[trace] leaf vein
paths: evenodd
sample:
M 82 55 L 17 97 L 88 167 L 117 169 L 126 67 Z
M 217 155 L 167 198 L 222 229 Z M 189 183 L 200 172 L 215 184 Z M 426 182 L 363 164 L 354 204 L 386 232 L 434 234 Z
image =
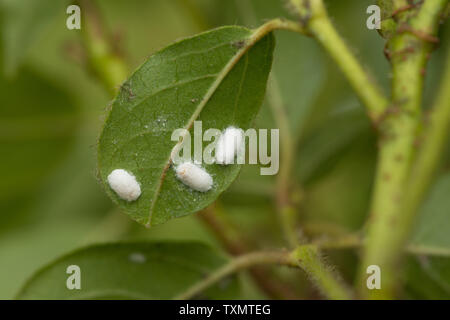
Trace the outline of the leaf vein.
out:
M 129 109 L 129 112 L 133 111 L 135 108 L 141 105 L 147 101 L 151 98 L 161 93 L 171 89 L 177 88 L 186 84 L 192 83 L 197 81 L 215 77 L 218 75 L 216 74 L 206 74 L 201 76 L 200 76 L 188 79 L 189 80 L 180 81 L 172 85 L 163 87 L 145 97 L 140 101 Z

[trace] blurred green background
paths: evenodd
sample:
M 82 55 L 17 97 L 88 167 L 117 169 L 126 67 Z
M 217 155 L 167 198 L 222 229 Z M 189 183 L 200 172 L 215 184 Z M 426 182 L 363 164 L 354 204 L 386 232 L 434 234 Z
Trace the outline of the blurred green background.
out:
M 149 230 L 138 225 L 119 212 L 105 195 L 96 179 L 96 141 L 105 111 L 112 98 L 82 64 L 83 56 L 79 31 L 66 29 L 66 0 L 0 0 L 0 143 L 1 147 L 0 210 L 0 298 L 10 300 L 33 271 L 64 253 L 90 243 L 137 239 L 199 239 L 220 247 L 212 234 L 195 216 L 179 219 Z M 376 157 L 375 135 L 358 100 L 337 68 L 314 40 L 285 32 L 276 32 L 277 43 L 273 70 L 298 144 L 298 154 L 295 165 L 296 178 L 304 187 L 305 191 L 300 214 L 308 235 L 337 234 L 360 229 L 365 219 L 370 195 Z M 106 26 L 132 71 L 152 53 L 177 39 L 218 26 L 236 24 L 255 27 L 270 18 L 290 15 L 281 0 L 97 0 L 98 5 Z M 263 247 L 283 246 L 273 206 L 274 177 L 261 177 L 256 166 L 245 166 L 237 181 L 220 199 L 225 211 L 247 235 L 254 236 Z M 376 31 L 366 29 L 366 8 L 375 1 L 361 0 L 327 1 L 329 11 L 336 26 L 361 61 L 388 92 L 390 76 L 388 63 L 383 54 L 384 41 Z M 450 267 L 445 258 L 438 261 L 412 258 L 405 279 L 405 298 L 450 298 Z M 450 233 L 450 177 L 448 157 L 423 214 L 442 216 L 438 227 L 441 233 Z M 441 34 L 442 44 L 434 54 L 429 67 L 424 106 L 429 106 L 435 94 L 449 38 L 448 24 Z M 338 265 L 347 281 L 353 281 L 357 255 L 351 251 L 329 253 L 329 259 Z M 275 127 L 269 107 L 264 104 L 256 125 L 263 128 Z M 299 276 L 299 290 L 311 297 L 314 290 Z M 263 297 L 250 282 L 242 297 Z M 435 241 L 445 242 L 450 247 L 448 235 Z M 290 276 L 290 271 L 282 271 L 280 276 Z M 427 234 L 436 234 L 434 228 Z

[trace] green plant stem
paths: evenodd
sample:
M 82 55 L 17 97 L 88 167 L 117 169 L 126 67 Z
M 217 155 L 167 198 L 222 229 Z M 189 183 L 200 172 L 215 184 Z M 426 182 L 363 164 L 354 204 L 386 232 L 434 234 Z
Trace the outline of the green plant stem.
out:
M 399 223 L 402 227 L 395 231 L 400 247 L 409 237 L 420 207 L 434 179 L 436 171 L 440 164 L 445 147 L 449 140 L 450 126 L 450 52 L 447 56 L 446 65 L 439 92 L 435 104 L 432 109 L 429 121 L 426 126 L 421 148 L 419 150 L 419 155 L 412 168 L 412 172 L 408 180 L 404 199 L 402 203 L 401 214 L 398 215 Z M 449 255 L 449 251 L 442 248 L 428 248 L 428 252 L 431 254 Z M 419 252 L 425 248 L 414 246 L 413 249 Z
M 235 258 L 229 263 L 211 274 L 201 281 L 195 284 L 190 288 L 175 298 L 175 300 L 183 300 L 190 299 L 194 297 L 223 278 L 232 274 L 240 270 L 259 265 L 275 264 L 288 265 L 290 264 L 289 256 L 285 253 L 279 252 L 264 252 L 258 252 L 246 254 Z
M 362 244 L 362 240 L 359 234 L 348 233 L 350 234 L 341 235 L 337 237 L 333 237 L 322 239 L 312 241 L 311 245 L 313 245 L 320 249 L 327 250 L 345 249 L 354 248 L 360 247 Z
M 207 226 L 213 233 L 213 234 L 223 245 L 227 251 L 229 253 L 234 256 L 244 255 L 250 252 L 256 246 L 247 239 L 227 219 L 217 202 L 212 206 L 208 207 L 198 214 L 198 216 Z M 263 266 L 254 266 L 250 268 L 250 274 L 257 285 L 267 296 L 273 299 L 290 299 L 288 300 L 298 299 L 299 297 L 295 291 L 290 285 L 279 279 L 275 278 L 268 269 Z
M 274 75 L 273 74 L 269 82 L 268 99 L 276 123 L 280 131 L 281 143 L 281 157 L 280 170 L 277 176 L 277 190 L 276 194 L 277 210 L 282 229 L 288 244 L 293 248 L 298 245 L 299 237 L 297 230 L 297 220 L 296 218 L 298 214 L 291 202 L 291 195 L 293 184 L 291 180 L 292 173 L 295 147 L 289 122 L 287 113 L 284 107 L 279 87 Z
M 318 248 L 325 250 L 357 249 L 364 245 L 364 241 L 359 234 L 348 234 L 337 237 L 331 237 L 327 239 L 321 239 L 313 241 L 312 244 Z M 414 255 L 421 255 L 441 257 L 450 257 L 450 249 L 443 247 L 438 247 L 426 246 L 410 244 L 406 246 L 405 251 L 406 253 Z
M 413 167 L 412 174 L 410 178 L 402 211 L 407 223 L 410 224 L 414 215 L 418 209 L 434 177 L 435 172 L 439 164 L 448 139 L 449 141 L 450 123 L 450 50 L 447 55 L 446 65 L 441 82 L 441 86 L 434 106 L 427 124 L 419 156 Z
M 291 254 L 292 261 L 305 271 L 306 273 L 324 296 L 330 299 L 341 300 L 351 299 L 352 295 L 349 290 L 341 280 L 339 276 L 329 267 L 325 263 L 321 257 L 317 246 L 311 245 L 303 245 L 295 249 Z
M 449 249 L 445 247 L 434 247 L 426 246 L 414 245 L 411 245 L 407 246 L 406 251 L 411 254 L 418 255 L 423 255 L 441 257 L 445 257 L 449 258 L 450 256 L 450 249 Z
M 300 17 L 300 21 L 306 30 L 314 36 L 337 64 L 367 109 L 369 117 L 376 123 L 381 118 L 389 103 L 380 89 L 372 78 L 364 69 L 357 60 L 338 33 L 331 22 L 322 0 L 290 0 L 291 7 Z
M 231 262 L 211 274 L 203 280 L 195 284 L 190 288 L 175 298 L 176 300 L 190 299 L 196 296 L 203 291 L 224 278 L 240 270 L 248 268 L 257 265 L 265 265 L 269 264 L 282 265 L 293 267 L 299 267 L 305 271 L 314 281 L 317 286 L 326 297 L 333 299 L 350 299 L 351 295 L 345 286 L 333 276 L 331 270 L 321 262 L 316 247 L 308 245 L 299 247 L 291 252 L 279 251 L 265 251 L 246 254 L 233 259 Z
M 361 296 L 379 299 L 389 299 L 393 297 L 397 284 L 398 277 L 396 273 L 399 260 L 409 230 L 409 226 L 401 209 L 405 189 L 414 155 L 417 130 L 420 118 L 424 76 L 423 72 L 431 46 L 429 40 L 435 32 L 439 14 L 448 0 L 427 0 L 418 10 L 417 15 L 412 18 L 408 24 L 403 24 L 398 27 L 397 32 L 390 41 L 388 49 L 390 53 L 393 71 L 392 91 L 393 107 L 380 125 L 381 135 L 379 145 L 378 165 L 372 202 L 366 245 L 359 271 L 358 284 Z M 365 285 L 366 269 L 369 265 L 378 265 L 382 271 L 382 290 L 368 290 Z
M 299 246 L 290 254 L 290 265 L 298 266 L 304 270 L 313 282 L 326 297 L 336 299 L 349 299 L 351 296 L 348 290 L 337 275 L 324 263 L 318 251 L 319 248 L 330 249 L 337 249 L 357 246 L 360 241 L 358 237 L 351 235 L 332 241 L 321 241 L 311 245 Z M 208 286 L 223 277 L 245 267 L 250 267 L 250 272 L 252 276 L 261 288 L 272 297 L 293 299 L 297 297 L 291 288 L 282 282 L 275 283 L 273 278 L 260 266 L 252 264 L 252 261 L 261 261 L 251 259 L 248 261 L 244 259 L 232 267 L 227 266 L 217 272 L 219 276 L 213 274 L 205 279 L 204 281 Z M 225 244 L 227 251 L 234 255 L 247 256 L 250 247 L 238 232 L 228 223 L 222 219 L 220 213 L 210 208 L 200 214 L 200 216 L 209 226 L 213 230 L 215 235 Z M 205 284 L 198 283 L 194 286 L 196 291 L 190 291 L 190 298 L 205 288 Z
M 280 18 L 276 18 L 265 23 L 261 26 L 256 29 L 260 31 L 260 33 L 264 34 L 264 35 L 275 30 L 285 30 L 294 32 L 299 33 L 304 35 L 308 35 L 308 33 L 306 29 L 302 27 L 299 23 L 286 19 Z
M 115 51 L 109 40 L 105 35 L 105 31 L 103 27 L 99 13 L 95 5 L 92 1 L 78 0 L 78 3 L 82 9 L 83 15 L 81 32 L 83 43 L 86 53 L 89 68 L 92 73 L 113 97 L 118 92 L 119 86 L 128 76 L 128 69 L 126 64 L 120 56 Z

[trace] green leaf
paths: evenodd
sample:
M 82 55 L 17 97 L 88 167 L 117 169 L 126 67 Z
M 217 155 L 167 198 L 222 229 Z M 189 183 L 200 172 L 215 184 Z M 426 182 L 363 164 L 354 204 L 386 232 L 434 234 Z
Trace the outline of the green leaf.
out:
M 406 290 L 413 298 L 420 299 L 450 299 L 450 236 L 449 232 L 450 226 L 450 199 L 448 196 L 450 193 L 450 174 L 448 173 L 438 178 L 435 184 L 431 189 L 430 193 L 421 210 L 411 242 L 412 247 L 424 254 L 411 257 L 408 261 L 408 265 L 406 283 Z
M 450 192 L 450 173 L 440 177 L 432 189 L 430 195 L 426 201 L 420 213 L 416 229 L 411 241 L 413 246 L 420 247 L 421 251 L 433 253 L 434 254 L 450 256 L 450 213 L 450 200 L 449 196 Z
M 27 282 L 18 295 L 17 299 L 109 299 L 113 298 L 126 299 L 170 299 L 187 289 L 206 275 L 221 267 L 228 260 L 222 255 L 217 253 L 210 247 L 201 243 L 193 242 L 170 242 L 146 243 L 135 243 L 105 244 L 92 246 L 75 252 L 61 258 L 40 270 Z M 233 278 L 224 280 L 216 286 L 204 292 L 204 298 L 228 298 L 235 296 L 239 283 Z M 69 276 L 66 272 L 69 265 L 79 265 L 81 276 L 81 290 L 67 290 L 66 283 Z
M 299 148 L 299 154 L 301 157 L 301 161 L 297 167 L 300 180 L 303 183 L 307 183 L 324 174 L 344 151 L 355 141 L 361 136 L 367 133 L 371 127 L 364 110 L 360 107 L 341 108 L 326 117 L 321 125 L 306 136 Z
M 174 130 L 180 128 L 189 129 L 193 138 L 193 120 L 202 120 L 203 132 L 210 128 L 224 129 L 231 125 L 245 129 L 250 127 L 258 111 L 264 96 L 267 78 L 271 67 L 274 40 L 272 34 L 263 36 L 243 27 L 231 26 L 216 29 L 178 42 L 153 55 L 124 83 L 117 97 L 113 103 L 100 138 L 98 154 L 100 176 L 108 194 L 123 210 L 138 222 L 149 226 L 163 223 L 170 219 L 196 212 L 213 202 L 235 179 L 240 169 L 239 165 L 222 166 L 218 165 L 204 165 L 205 169 L 214 177 L 214 185 L 211 191 L 203 193 L 192 190 L 176 179 L 171 163 L 170 155 L 176 143 L 171 141 L 171 135 Z M 128 202 L 120 199 L 109 187 L 106 180 L 111 171 L 119 168 L 124 169 L 134 174 L 141 186 L 142 193 L 138 201 Z M 205 141 L 203 148 L 210 143 Z
M 25 222 L 23 213 L 37 193 L 38 189 L 49 174 L 62 163 L 73 144 L 76 131 L 80 121 L 80 115 L 70 96 L 60 86 L 56 86 L 41 74 L 28 68 L 24 68 L 18 76 L 13 79 L 6 79 L 0 75 L 0 94 L 1 98 L 0 109 L 0 143 L 2 147 L 1 168 L 9 168 L 3 171 L 2 178 L 0 182 L 0 231 L 4 232 L 8 227 L 19 226 Z
M 371 194 L 371 185 L 376 165 L 376 139 L 371 131 L 361 131 L 358 137 L 349 139 L 346 146 L 339 146 L 341 152 L 331 149 L 321 157 L 320 153 L 314 156 L 323 163 L 319 168 L 315 168 L 314 179 L 310 179 L 307 184 L 307 191 L 303 204 L 305 209 L 303 214 L 305 220 L 314 223 L 320 223 L 324 222 L 348 230 L 359 230 L 364 221 L 369 205 Z M 326 161 L 322 158 L 332 151 L 336 154 Z M 325 145 L 317 148 L 326 150 L 331 147 Z M 332 143 L 343 143 L 346 141 L 332 140 Z
M 413 257 L 409 257 L 406 272 L 405 290 L 409 297 L 407 298 L 418 299 L 446 299 L 446 300 L 450 299 L 450 259 L 446 257 L 415 256 Z

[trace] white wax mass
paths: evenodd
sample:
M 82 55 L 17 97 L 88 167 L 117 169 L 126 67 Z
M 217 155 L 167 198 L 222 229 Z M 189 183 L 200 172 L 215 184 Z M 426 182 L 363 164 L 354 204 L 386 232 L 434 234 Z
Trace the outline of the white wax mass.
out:
M 140 186 L 135 177 L 135 176 L 126 171 L 122 169 L 115 169 L 108 175 L 107 179 L 110 186 L 117 194 L 121 199 L 128 201 L 133 201 L 137 199 L 141 195 L 141 191 Z
M 211 176 L 207 171 L 191 162 L 184 162 L 175 168 L 177 178 L 186 185 L 195 190 L 202 192 L 206 192 L 211 189 L 213 184 L 213 180 Z
M 224 165 L 228 165 L 234 163 L 234 159 L 241 147 L 243 142 L 243 137 L 242 130 L 234 127 L 228 127 L 224 132 L 219 138 L 216 148 L 215 159 L 216 157 L 216 163 Z

